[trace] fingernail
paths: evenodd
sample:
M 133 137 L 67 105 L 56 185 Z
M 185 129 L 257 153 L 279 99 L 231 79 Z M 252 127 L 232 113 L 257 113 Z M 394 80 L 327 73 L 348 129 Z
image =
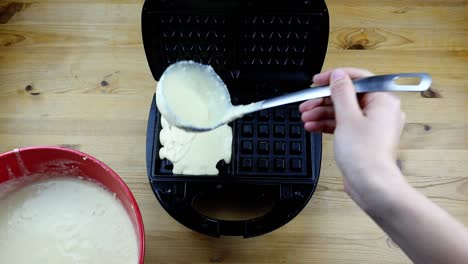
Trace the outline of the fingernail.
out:
M 331 82 L 332 82 L 338 81 L 345 78 L 346 77 L 346 73 L 343 70 L 337 69 L 333 71 L 331 75 Z

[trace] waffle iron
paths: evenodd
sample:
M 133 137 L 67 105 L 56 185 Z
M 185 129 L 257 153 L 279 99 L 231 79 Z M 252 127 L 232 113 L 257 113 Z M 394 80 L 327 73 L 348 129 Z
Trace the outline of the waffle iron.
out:
M 144 48 L 153 77 L 157 81 L 168 65 L 180 60 L 192 60 L 211 65 L 226 83 L 231 95 L 233 104 L 244 104 L 308 87 L 314 74 L 320 72 L 326 53 L 329 29 L 328 12 L 324 0 L 249 0 L 146 0 L 142 12 L 142 31 Z M 273 231 L 293 219 L 307 204 L 316 188 L 320 172 L 322 139 L 321 134 L 309 134 L 303 129 L 297 104 L 279 107 L 248 115 L 231 123 L 233 131 L 232 161 L 228 164 L 222 161 L 217 164 L 219 176 L 172 175 L 172 163 L 158 156 L 161 145 L 158 138 L 161 127 L 160 116 L 153 97 L 149 115 L 146 148 L 148 178 L 157 199 L 165 210 L 180 223 L 193 230 L 215 237 L 227 235 L 234 236 L 253 237 Z M 194 201 L 201 198 L 220 200 L 223 196 L 235 201 L 269 202 L 272 207 L 263 215 L 246 220 L 222 220 L 207 216 L 195 208 Z

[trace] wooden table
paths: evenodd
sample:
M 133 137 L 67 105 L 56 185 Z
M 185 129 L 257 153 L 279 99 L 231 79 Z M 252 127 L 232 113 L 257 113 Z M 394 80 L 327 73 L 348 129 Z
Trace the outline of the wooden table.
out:
M 325 135 L 321 178 L 315 195 L 305 210 L 286 226 L 272 233 L 252 239 L 226 237 L 217 239 L 194 233 L 172 219 L 157 203 L 148 183 L 145 168 L 145 136 L 149 106 L 156 85 L 149 70 L 142 45 L 140 23 L 142 0 L 49 0 L 17 2 L 1 0 L 0 9 L 0 153 L 18 147 L 37 145 L 59 145 L 84 151 L 107 163 L 127 182 L 138 200 L 145 221 L 147 249 L 146 263 L 201 263 L 214 262 L 237 263 L 399 263 L 410 262 L 399 248 L 353 203 L 343 191 L 342 178 L 333 159 L 332 138 Z M 407 123 L 402 138 L 399 163 L 409 182 L 464 223 L 468 224 L 468 74 L 467 21 L 468 6 L 464 0 L 373 1 L 355 0 L 344 1 L 328 0 L 331 17 L 331 33 L 325 69 L 341 66 L 353 66 L 367 68 L 379 74 L 401 72 L 426 71 L 433 75 L 434 81 L 431 91 L 424 94 L 402 94 L 403 107 L 407 115 Z

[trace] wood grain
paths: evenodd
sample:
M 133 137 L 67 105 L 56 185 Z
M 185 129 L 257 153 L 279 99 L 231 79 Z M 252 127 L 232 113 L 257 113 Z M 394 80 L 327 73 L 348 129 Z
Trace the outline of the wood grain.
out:
M 150 73 L 142 45 L 140 19 L 143 0 L 69 0 L 15 1 L 2 0 L 0 4 L 0 152 L 19 147 L 35 145 L 59 145 L 87 152 L 111 166 L 126 182 L 135 194 L 143 214 L 147 239 L 147 263 L 410 263 L 405 254 L 344 194 L 341 175 L 333 160 L 332 136 L 325 136 L 321 178 L 315 195 L 304 211 L 290 223 L 275 232 L 253 239 L 230 238 L 213 239 L 190 231 L 171 218 L 157 203 L 147 181 L 145 163 L 145 147 L 146 125 L 149 107 L 156 83 Z M 363 67 L 378 73 L 425 71 L 433 76 L 434 82 L 430 92 L 422 94 L 400 94 L 408 122 L 403 132 L 399 157 L 399 165 L 410 183 L 464 223 L 468 224 L 468 93 L 466 74 L 468 70 L 467 23 L 468 6 L 465 0 L 371 1 L 360 0 L 338 1 L 328 0 L 328 5 L 331 17 L 329 46 L 324 69 L 345 66 Z

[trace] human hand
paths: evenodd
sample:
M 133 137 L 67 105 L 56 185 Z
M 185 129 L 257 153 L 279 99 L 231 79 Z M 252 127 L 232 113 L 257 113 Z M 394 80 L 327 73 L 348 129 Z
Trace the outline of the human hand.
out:
M 468 240 L 468 229 L 404 181 L 402 174 L 396 165 L 395 159 L 400 136 L 405 122 L 405 116 L 400 107 L 400 101 L 396 96 L 386 93 L 367 93 L 357 98 L 351 79 L 373 75 L 369 71 L 351 68 L 345 68 L 314 75 L 314 83 L 321 85 L 331 83 L 331 98 L 310 100 L 299 106 L 306 131 L 334 133 L 334 149 L 336 161 L 344 176 L 344 189 L 351 197 L 398 245 L 415 263 L 465 263 L 468 258 L 466 247 Z
M 310 100 L 301 104 L 299 109 L 302 114 L 302 118 L 306 131 L 334 133 L 334 151 L 336 161 L 344 176 L 344 184 L 345 190 L 361 207 L 365 206 L 363 199 L 369 199 L 370 191 L 375 191 L 377 186 L 383 186 L 396 179 L 401 180 L 402 176 L 396 167 L 395 160 L 400 137 L 405 121 L 405 114 L 401 111 L 399 98 L 389 93 L 368 93 L 363 95 L 358 99 L 351 78 L 364 77 L 374 75 L 366 70 L 351 68 L 344 68 L 322 73 L 314 76 L 314 84 L 323 85 L 330 83 L 331 89 L 331 98 L 325 98 Z M 382 170 L 395 172 L 393 177 L 382 177 Z

